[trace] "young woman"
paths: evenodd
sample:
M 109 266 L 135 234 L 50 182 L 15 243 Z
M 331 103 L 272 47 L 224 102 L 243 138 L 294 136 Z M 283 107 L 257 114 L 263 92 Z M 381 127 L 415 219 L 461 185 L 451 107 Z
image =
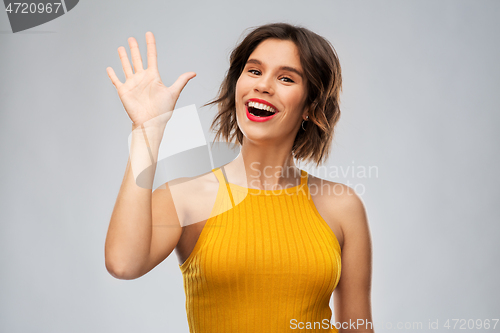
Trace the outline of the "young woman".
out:
M 137 185 L 133 170 L 135 165 L 147 165 L 149 157 L 156 161 L 163 132 L 183 88 L 197 74 L 190 72 L 181 75 L 171 87 L 164 86 L 158 74 L 155 40 L 151 32 L 146 33 L 148 67 L 144 70 L 136 39 L 129 38 L 133 69 L 122 46 L 118 49 L 126 79 L 124 84 L 108 66 L 107 71 L 132 122 L 133 135 L 130 158 L 111 218 L 105 246 L 106 267 L 113 276 L 122 279 L 135 279 L 147 273 L 176 250 L 184 282 L 188 320 L 190 332 L 255 332 L 326 331 L 373 332 L 371 312 L 371 239 L 365 209 L 360 198 L 347 186 L 313 177 L 296 167 L 294 160 L 320 164 L 326 159 L 340 111 L 341 69 L 334 49 L 327 40 L 305 28 L 282 23 L 258 26 L 233 50 L 228 71 L 217 98 L 209 104 L 217 104 L 219 111 L 212 125 L 218 138 L 238 143 L 242 150 L 234 161 L 198 177 L 173 181 L 152 192 L 154 171 L 140 180 L 150 188 Z M 331 318 L 330 299 L 334 289 L 335 323 Z

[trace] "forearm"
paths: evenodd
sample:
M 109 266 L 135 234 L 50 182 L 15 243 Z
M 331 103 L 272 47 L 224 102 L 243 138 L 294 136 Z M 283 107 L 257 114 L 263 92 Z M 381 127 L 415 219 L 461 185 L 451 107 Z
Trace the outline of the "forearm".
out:
M 111 217 L 105 244 L 105 260 L 107 269 L 113 276 L 123 279 L 131 279 L 139 276 L 144 266 L 149 260 L 152 235 L 152 190 L 158 152 L 163 132 L 162 127 L 152 127 L 145 128 L 133 128 L 129 157 L 123 180 L 117 198 Z

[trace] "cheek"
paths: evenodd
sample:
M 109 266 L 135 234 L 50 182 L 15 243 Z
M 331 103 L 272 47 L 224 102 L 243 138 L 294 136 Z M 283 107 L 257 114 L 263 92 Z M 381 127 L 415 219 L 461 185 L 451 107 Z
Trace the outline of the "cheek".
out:
M 235 103 L 237 107 L 237 111 L 239 109 L 241 109 L 241 111 L 244 111 L 243 100 L 247 97 L 248 97 L 251 90 L 252 89 L 251 80 L 248 80 L 248 77 L 243 76 L 239 76 L 241 77 L 237 80 L 235 87 Z
M 305 99 L 305 97 L 302 90 L 296 89 L 298 90 L 290 91 L 287 95 L 287 99 L 289 107 L 295 112 L 301 113 L 304 105 Z
M 248 89 L 248 81 L 244 76 L 240 76 L 236 83 L 236 91 L 240 91 L 240 92 L 244 90 Z
M 245 93 L 244 91 L 245 89 L 243 80 L 239 79 L 238 80 L 236 83 L 235 90 L 235 96 L 236 100 L 235 101 L 237 105 L 242 102 L 241 101 L 241 100 Z
M 245 107 L 243 103 L 243 100 L 246 94 L 245 84 L 244 80 L 240 77 L 236 83 L 235 88 L 235 104 L 237 119 L 243 115 L 244 115 L 245 111 Z
M 243 96 L 241 86 L 237 81 L 237 83 L 235 87 L 235 104 L 237 111 L 240 107 L 241 104 L 242 106 L 242 98 Z

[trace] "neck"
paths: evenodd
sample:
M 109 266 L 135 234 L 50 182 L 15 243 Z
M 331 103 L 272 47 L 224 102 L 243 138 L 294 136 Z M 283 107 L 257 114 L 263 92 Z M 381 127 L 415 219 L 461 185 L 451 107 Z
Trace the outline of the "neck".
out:
M 296 186 L 300 184 L 300 171 L 295 165 L 291 151 L 291 147 L 286 147 L 282 145 L 273 145 L 268 143 L 259 145 L 244 139 L 240 153 L 237 158 L 224 167 L 229 182 L 246 187 L 267 190 L 281 189 Z

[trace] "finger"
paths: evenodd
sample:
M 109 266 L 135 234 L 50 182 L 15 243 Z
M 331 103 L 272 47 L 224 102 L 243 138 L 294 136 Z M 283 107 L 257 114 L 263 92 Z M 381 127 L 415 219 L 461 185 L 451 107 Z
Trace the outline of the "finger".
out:
M 184 88 L 188 81 L 196 76 L 196 73 L 194 72 L 188 72 L 179 76 L 179 77 L 170 88 L 172 88 L 177 95 L 179 95 Z
M 142 60 L 138 44 L 134 37 L 130 37 L 128 40 L 131 53 L 132 62 L 135 70 L 135 72 L 142 71 L 143 69 Z
M 146 35 L 147 50 L 147 54 L 148 68 L 158 69 L 157 68 L 157 52 L 155 38 L 152 32 L 147 32 Z
M 126 52 L 125 48 L 122 46 L 118 48 L 118 50 L 119 56 L 121 61 L 123 70 L 127 79 L 133 76 L 133 71 Z
M 108 75 L 112 82 L 114 86 L 118 89 L 123 83 L 119 80 L 114 71 L 111 67 L 107 67 L 106 70 Z

